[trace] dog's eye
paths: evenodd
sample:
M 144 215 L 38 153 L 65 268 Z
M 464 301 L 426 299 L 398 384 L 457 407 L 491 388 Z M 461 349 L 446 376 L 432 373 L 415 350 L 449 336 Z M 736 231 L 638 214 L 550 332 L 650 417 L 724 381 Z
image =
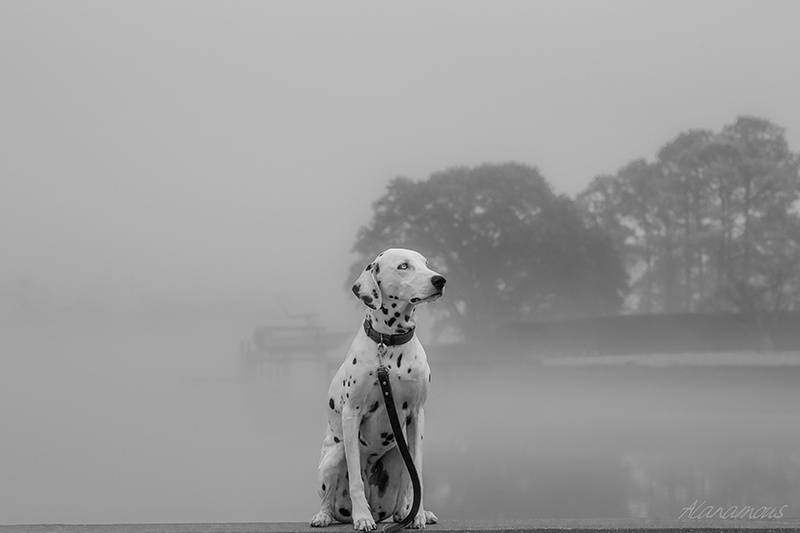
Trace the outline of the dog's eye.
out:
M 409 264 L 406 262 L 404 262 L 397 266 L 398 270 L 406 270 L 409 268 Z

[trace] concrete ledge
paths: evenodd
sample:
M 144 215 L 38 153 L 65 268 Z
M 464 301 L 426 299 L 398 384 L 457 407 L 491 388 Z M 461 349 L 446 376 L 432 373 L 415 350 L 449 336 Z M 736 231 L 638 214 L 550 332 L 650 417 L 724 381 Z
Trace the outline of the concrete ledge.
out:
M 489 521 L 451 520 L 427 527 L 426 531 L 430 533 L 479 533 L 483 531 L 494 533 L 527 533 L 568 531 L 572 533 L 624 533 L 644 532 L 648 533 L 707 532 L 800 532 L 800 520 L 762 521 L 716 520 L 644 520 L 610 519 L 588 520 L 557 519 L 553 520 L 511 520 Z M 323 529 L 311 528 L 305 523 L 243 523 L 239 524 L 139 524 L 117 525 L 16 525 L 0 526 L 0 533 L 346 533 L 354 531 L 349 524 L 337 524 Z M 377 533 L 381 532 L 385 524 L 380 524 Z

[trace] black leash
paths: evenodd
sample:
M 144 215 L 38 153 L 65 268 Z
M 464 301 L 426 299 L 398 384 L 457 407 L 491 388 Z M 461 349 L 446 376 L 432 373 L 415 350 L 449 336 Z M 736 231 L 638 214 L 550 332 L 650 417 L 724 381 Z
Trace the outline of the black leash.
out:
M 391 387 L 388 369 L 382 365 L 378 368 L 377 373 L 382 391 L 387 412 L 396 442 L 407 469 L 412 482 L 413 490 L 413 502 L 411 510 L 405 518 L 400 522 L 388 527 L 384 528 L 384 533 L 393 533 L 407 527 L 418 513 L 421 502 L 421 486 L 418 474 L 407 446 L 397 414 Z

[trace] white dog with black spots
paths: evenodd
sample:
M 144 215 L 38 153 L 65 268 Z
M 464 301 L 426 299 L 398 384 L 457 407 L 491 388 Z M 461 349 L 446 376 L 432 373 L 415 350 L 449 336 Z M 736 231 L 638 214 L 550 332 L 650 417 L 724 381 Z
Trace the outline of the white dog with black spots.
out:
M 376 523 L 390 517 L 397 522 L 403 520 L 410 510 L 413 499 L 412 484 L 395 442 L 376 374 L 379 365 L 388 367 L 398 413 L 415 466 L 421 478 L 423 462 L 424 405 L 431 379 L 431 375 L 425 352 L 415 333 L 415 310 L 417 305 L 438 299 L 443 293 L 445 278 L 429 268 L 426 259 L 418 252 L 402 249 L 388 249 L 367 266 L 353 286 L 353 292 L 367 307 L 366 317 L 353 342 L 346 358 L 333 379 L 327 397 L 327 431 L 323 443 L 319 468 L 318 491 L 322 500 L 320 511 L 311 519 L 310 526 L 327 526 L 334 520 L 353 523 L 355 530 L 370 531 L 376 528 Z M 424 500 L 410 527 L 419 529 L 439 520 L 433 513 L 424 509 Z

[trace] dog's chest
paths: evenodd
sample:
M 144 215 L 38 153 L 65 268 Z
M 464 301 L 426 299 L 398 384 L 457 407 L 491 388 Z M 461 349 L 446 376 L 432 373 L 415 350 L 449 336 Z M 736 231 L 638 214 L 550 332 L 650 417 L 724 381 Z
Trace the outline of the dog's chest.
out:
M 407 350 L 389 348 L 380 360 L 376 360 L 367 372 L 370 377 L 364 384 L 366 390 L 362 390 L 360 396 L 363 411 L 359 435 L 359 439 L 362 449 L 366 452 L 379 454 L 394 445 L 395 441 L 383 399 L 383 394 L 377 379 L 377 368 L 381 362 L 388 370 L 394 400 L 401 426 L 405 428 L 407 424 L 412 423 L 427 397 L 430 375 L 429 368 L 424 356 L 420 357 Z

